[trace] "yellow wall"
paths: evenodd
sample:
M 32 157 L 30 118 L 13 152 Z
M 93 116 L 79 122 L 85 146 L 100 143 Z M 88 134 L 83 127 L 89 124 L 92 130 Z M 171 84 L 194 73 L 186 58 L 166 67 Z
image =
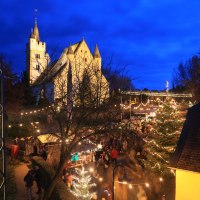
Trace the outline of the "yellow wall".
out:
M 196 173 L 194 172 L 177 169 L 176 172 L 176 200 L 200 200 L 200 173 Z
M 29 56 L 28 63 L 26 64 L 30 65 L 29 72 L 30 83 L 34 83 L 34 82 L 41 74 L 46 68 L 50 59 L 47 53 L 46 52 L 46 43 L 44 42 L 39 42 L 35 39 L 34 38 L 30 38 L 29 41 L 29 48 L 26 50 L 29 51 Z M 36 67 L 38 64 L 40 67 L 40 71 L 37 70 Z M 40 54 L 40 58 L 36 58 L 36 54 Z
M 61 98 L 67 94 L 67 82 L 69 62 L 68 61 L 70 60 L 71 69 L 72 77 L 72 81 L 73 89 L 72 87 L 74 98 L 76 99 L 77 92 L 85 70 L 87 69 L 88 75 L 90 75 L 91 86 L 91 90 L 93 93 L 94 97 L 98 97 L 99 101 L 99 103 L 100 103 L 109 97 L 109 84 L 104 75 L 102 74 L 101 69 L 101 58 L 94 58 L 87 45 L 85 41 L 83 40 L 82 40 L 77 49 L 77 45 L 71 45 L 73 52 L 76 48 L 75 54 L 67 54 L 67 50 L 64 50 L 58 62 L 62 63 L 66 63 L 66 64 L 63 71 L 56 76 L 54 80 L 54 99 Z M 97 95 L 98 92 L 98 96 Z

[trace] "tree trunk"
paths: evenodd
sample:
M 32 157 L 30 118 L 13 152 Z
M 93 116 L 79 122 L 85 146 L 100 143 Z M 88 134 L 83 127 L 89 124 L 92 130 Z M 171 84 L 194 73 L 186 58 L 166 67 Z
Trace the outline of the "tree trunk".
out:
M 63 154 L 61 153 L 59 166 L 58 167 L 56 171 L 56 173 L 54 177 L 51 181 L 50 185 L 49 186 L 45 192 L 43 199 L 44 200 L 49 200 L 51 197 L 56 185 L 59 180 L 61 180 L 60 178 L 65 164 L 65 160 L 66 162 L 69 158 L 71 154 L 70 153 L 71 151 L 65 154 L 64 152 Z M 63 146 L 63 144 L 61 147 L 62 151 L 63 149 L 62 150 Z M 62 159 L 65 157 L 67 159 Z
M 60 178 L 60 174 L 57 173 L 51 182 L 48 188 L 45 192 L 43 199 L 44 200 L 49 200 L 54 190 L 56 185 Z

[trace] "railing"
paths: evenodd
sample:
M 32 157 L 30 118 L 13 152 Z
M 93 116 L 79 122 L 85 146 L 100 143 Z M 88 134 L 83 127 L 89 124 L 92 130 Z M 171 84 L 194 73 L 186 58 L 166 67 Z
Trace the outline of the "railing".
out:
M 162 92 L 158 92 L 142 91 L 121 91 L 120 93 L 124 95 L 131 95 L 135 96 L 144 95 L 148 96 L 161 97 L 175 97 L 190 98 L 192 97 L 192 94 L 190 93 L 184 93 L 180 94 L 178 93 Z

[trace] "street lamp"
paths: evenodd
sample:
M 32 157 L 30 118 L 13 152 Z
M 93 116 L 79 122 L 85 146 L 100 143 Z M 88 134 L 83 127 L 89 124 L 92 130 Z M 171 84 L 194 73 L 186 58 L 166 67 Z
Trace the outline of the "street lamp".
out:
M 112 200 L 114 200 L 114 194 L 115 196 L 114 188 L 115 190 L 114 185 L 115 171 L 118 167 L 122 167 L 124 171 L 123 172 L 123 177 L 122 178 L 118 178 L 119 181 L 125 184 L 126 184 L 131 181 L 129 180 L 131 179 L 128 179 L 125 169 L 125 167 L 123 165 L 119 164 L 115 166 L 113 170 L 113 180 L 112 187 L 113 185 L 112 192 Z

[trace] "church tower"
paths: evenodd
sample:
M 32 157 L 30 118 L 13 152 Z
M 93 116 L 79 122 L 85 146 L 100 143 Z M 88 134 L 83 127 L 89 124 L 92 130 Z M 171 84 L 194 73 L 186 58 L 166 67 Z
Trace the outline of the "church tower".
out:
M 50 60 L 49 56 L 46 52 L 46 43 L 41 41 L 40 40 L 39 32 L 38 28 L 37 19 L 35 19 L 34 29 L 33 29 L 28 42 L 26 46 L 26 69 L 28 74 L 29 82 L 30 85 L 34 84 L 35 81 L 41 74 L 46 68 Z

